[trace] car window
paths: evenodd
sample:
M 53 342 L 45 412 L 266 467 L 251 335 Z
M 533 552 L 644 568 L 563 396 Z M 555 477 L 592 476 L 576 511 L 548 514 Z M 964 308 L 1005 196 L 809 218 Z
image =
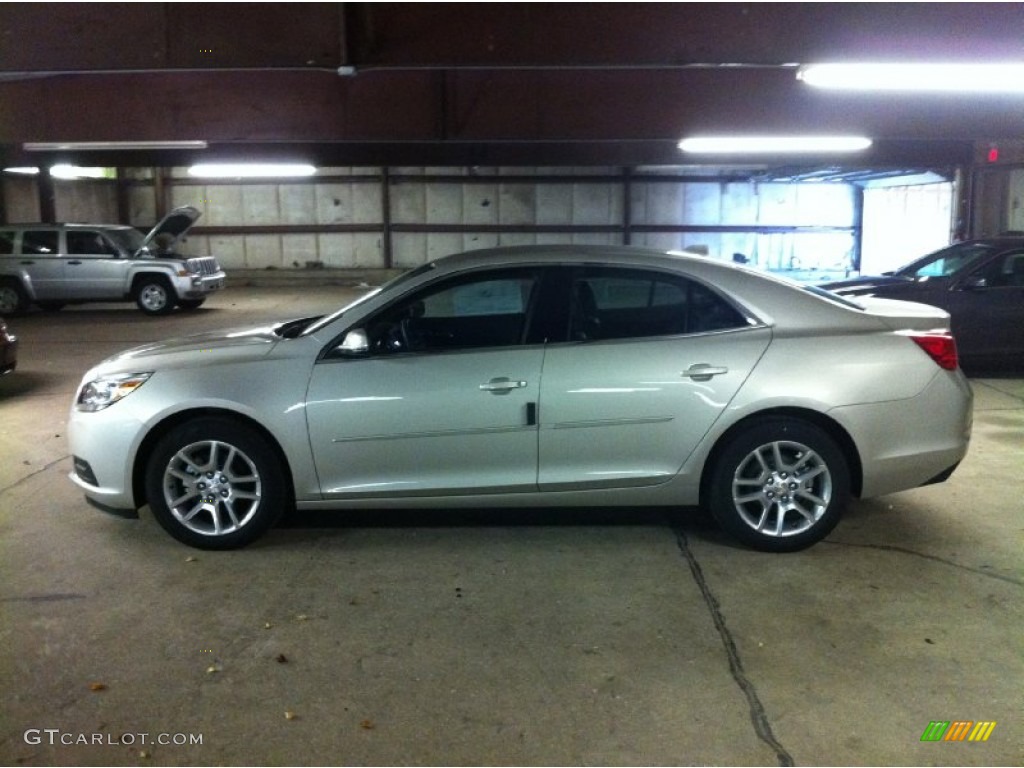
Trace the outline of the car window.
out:
M 532 300 L 539 282 L 539 272 L 534 269 L 514 269 L 497 272 L 491 271 L 449 279 L 423 289 L 387 308 L 369 321 L 366 328 L 371 350 L 383 354 L 456 350 L 461 349 L 512 346 L 524 343 Z
M 117 255 L 117 251 L 112 246 L 99 232 L 89 231 L 70 230 L 66 232 L 67 244 L 67 254 L 72 255 Z
M 118 228 L 114 229 L 105 230 L 106 237 L 113 241 L 122 250 L 130 256 L 143 248 L 145 241 L 144 236 L 136 230 L 129 228 Z
M 678 275 L 637 270 L 620 270 L 612 268 L 592 268 L 572 280 L 569 339 L 576 341 L 631 338 L 697 333 L 748 326 L 746 318 L 726 300 L 706 286 Z
M 928 255 L 896 271 L 897 275 L 916 278 L 946 277 L 991 254 L 994 249 L 992 245 L 981 243 L 959 243 Z
M 54 230 L 28 230 L 23 233 L 22 252 L 25 255 L 54 255 L 58 253 L 58 231 Z
M 1024 287 L 1024 249 L 1002 254 L 971 274 L 968 279 L 979 287 Z M 977 282 L 980 277 L 984 283 Z
M 15 233 L 11 231 L 0 231 L 0 255 L 9 255 L 14 253 L 14 243 Z

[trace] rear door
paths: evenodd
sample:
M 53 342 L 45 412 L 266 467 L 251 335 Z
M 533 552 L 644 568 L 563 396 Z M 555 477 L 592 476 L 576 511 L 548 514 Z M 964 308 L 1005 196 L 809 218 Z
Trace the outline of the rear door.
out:
M 29 275 L 35 295 L 40 300 L 65 298 L 66 282 L 64 274 L 64 260 L 61 254 L 60 230 L 56 228 L 41 228 L 27 229 L 21 232 L 20 255 L 13 260 L 15 268 L 23 270 Z
M 768 328 L 754 327 L 738 309 L 707 286 L 676 274 L 627 268 L 589 267 L 577 270 L 569 282 L 567 301 L 570 305 L 569 342 L 549 345 L 544 363 L 540 410 L 540 490 L 561 490 L 655 484 L 673 477 L 732 399 L 768 345 L 771 333 Z

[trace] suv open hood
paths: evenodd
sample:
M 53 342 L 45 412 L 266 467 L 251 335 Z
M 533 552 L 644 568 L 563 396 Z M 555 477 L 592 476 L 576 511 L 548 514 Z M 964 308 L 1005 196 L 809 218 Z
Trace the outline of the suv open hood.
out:
M 168 213 L 146 236 L 142 245 L 139 250 L 149 247 L 157 236 L 165 233 L 173 237 L 173 241 L 167 245 L 168 249 L 175 246 L 202 214 L 198 209 L 190 206 L 184 206 L 175 209 Z

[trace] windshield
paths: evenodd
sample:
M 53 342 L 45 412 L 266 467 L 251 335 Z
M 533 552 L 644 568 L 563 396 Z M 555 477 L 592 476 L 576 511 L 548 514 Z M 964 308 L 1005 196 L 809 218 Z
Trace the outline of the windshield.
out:
M 982 243 L 959 243 L 925 256 L 895 271 L 895 275 L 902 277 L 915 278 L 947 277 L 967 267 L 994 251 L 994 246 Z
M 402 274 L 382 286 L 372 290 L 331 314 L 322 318 L 305 329 L 301 335 L 309 335 L 313 334 L 350 310 L 386 290 L 391 291 L 424 273 L 434 269 L 434 263 L 429 263 Z
M 144 242 L 144 237 L 141 233 L 134 229 L 128 228 L 122 229 L 107 229 L 103 230 L 104 234 L 118 246 L 118 248 L 132 255 L 141 248 Z

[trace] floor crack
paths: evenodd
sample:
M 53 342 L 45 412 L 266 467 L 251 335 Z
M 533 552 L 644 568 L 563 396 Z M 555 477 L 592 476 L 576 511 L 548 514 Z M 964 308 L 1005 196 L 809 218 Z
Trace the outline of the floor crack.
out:
M 719 602 L 712 592 L 682 530 L 674 529 L 678 546 L 691 571 L 694 579 L 709 610 L 727 656 L 731 676 L 743 693 L 748 703 L 751 721 L 758 738 L 766 744 L 775 752 L 779 766 L 795 766 L 793 758 L 775 737 L 763 705 L 752 682 L 746 674 L 733 637 L 727 626 Z
M 852 543 L 836 541 L 825 539 L 821 543 L 847 547 L 874 549 L 896 552 L 910 555 L 937 562 L 986 577 L 999 580 L 1019 586 L 1024 586 L 1024 581 L 1019 580 L 1012 577 L 969 566 L 963 565 L 944 558 L 893 545 L 862 543 Z
M 63 461 L 71 457 L 69 453 L 56 459 L 36 470 L 10 484 L 0 489 L 0 495 L 15 488 L 39 474 L 44 472 Z

